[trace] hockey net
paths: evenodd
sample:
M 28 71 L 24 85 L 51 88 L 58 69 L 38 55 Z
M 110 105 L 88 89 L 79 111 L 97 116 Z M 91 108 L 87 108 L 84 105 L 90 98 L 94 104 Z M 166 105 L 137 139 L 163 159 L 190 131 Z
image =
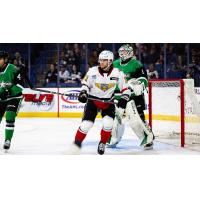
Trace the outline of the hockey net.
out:
M 182 79 L 178 80 L 149 80 L 149 91 L 148 95 L 149 103 L 149 123 L 157 139 L 166 141 L 169 143 L 180 145 L 183 147 L 189 145 L 200 145 L 200 107 L 199 102 L 195 93 L 194 82 L 192 79 Z

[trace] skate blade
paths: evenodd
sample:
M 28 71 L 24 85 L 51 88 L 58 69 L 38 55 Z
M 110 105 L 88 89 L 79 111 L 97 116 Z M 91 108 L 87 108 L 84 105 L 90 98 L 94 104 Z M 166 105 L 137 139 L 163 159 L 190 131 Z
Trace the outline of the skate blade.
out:
M 119 142 L 120 141 L 113 141 L 115 142 L 108 143 L 106 144 L 106 148 L 116 148 L 116 147 Z
M 116 148 L 117 144 L 108 144 L 107 143 L 106 148 Z
M 144 147 L 144 150 L 153 150 L 153 146 L 149 147 Z

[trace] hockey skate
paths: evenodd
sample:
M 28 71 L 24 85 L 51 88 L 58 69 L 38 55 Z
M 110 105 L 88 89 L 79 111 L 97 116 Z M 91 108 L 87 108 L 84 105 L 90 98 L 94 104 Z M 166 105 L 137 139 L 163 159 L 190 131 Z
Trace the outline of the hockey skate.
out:
M 10 140 L 6 140 L 4 143 L 3 150 L 4 148 L 5 152 L 10 149 L 11 141 Z
M 116 148 L 116 147 L 119 142 L 117 138 L 113 138 L 113 136 L 109 143 L 106 144 L 106 147 L 109 148 Z
M 145 133 L 145 136 L 140 145 L 141 146 L 143 146 L 144 150 L 152 150 L 153 148 L 154 142 L 153 144 L 154 137 L 155 139 L 153 132 L 152 135 L 146 135 Z
M 98 146 L 98 150 L 97 148 L 98 154 L 103 155 L 105 151 L 105 147 L 106 145 L 101 142 L 100 142 Z
M 144 150 L 152 150 L 153 148 L 154 143 L 152 142 L 147 144 L 146 144 L 143 146 Z

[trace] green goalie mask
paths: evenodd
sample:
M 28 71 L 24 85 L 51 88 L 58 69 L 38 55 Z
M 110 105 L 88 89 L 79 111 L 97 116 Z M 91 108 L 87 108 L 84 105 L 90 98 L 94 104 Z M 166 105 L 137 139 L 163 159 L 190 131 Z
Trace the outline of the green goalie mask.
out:
M 133 49 L 130 45 L 126 44 L 126 45 L 121 46 L 118 51 L 120 59 L 122 60 L 120 61 L 125 61 L 130 58 L 132 58 L 134 56 Z

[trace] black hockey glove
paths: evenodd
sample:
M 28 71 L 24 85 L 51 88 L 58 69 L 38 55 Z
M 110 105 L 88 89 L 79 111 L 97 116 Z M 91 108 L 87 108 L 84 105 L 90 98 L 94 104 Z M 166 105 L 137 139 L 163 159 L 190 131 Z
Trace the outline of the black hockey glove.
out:
M 3 101 L 7 99 L 9 96 L 10 98 L 10 92 L 7 90 L 4 91 L 4 92 L 0 94 L 0 100 Z
M 82 90 L 79 95 L 78 97 L 78 101 L 82 103 L 86 103 L 88 96 L 87 91 L 86 90 Z
M 127 104 L 129 100 L 129 96 L 127 95 L 122 95 L 118 102 L 117 107 L 120 108 L 125 109 Z

